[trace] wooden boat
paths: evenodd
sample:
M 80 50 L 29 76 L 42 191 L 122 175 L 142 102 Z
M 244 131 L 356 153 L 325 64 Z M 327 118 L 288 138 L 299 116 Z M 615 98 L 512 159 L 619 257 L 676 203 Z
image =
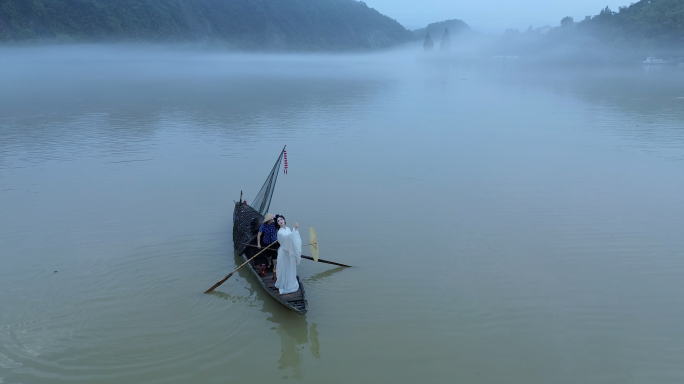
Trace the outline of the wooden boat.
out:
M 662 64 L 665 62 L 663 60 L 652 56 L 648 56 L 643 62 L 644 65 L 657 65 Z
M 235 252 L 246 261 L 257 254 L 260 250 L 256 246 L 256 236 L 266 214 L 269 208 L 279 169 L 285 152 L 284 147 L 269 176 L 250 206 L 242 197 L 241 191 L 240 200 L 235 203 L 233 215 L 233 239 Z M 271 270 L 262 270 L 259 266 L 265 259 L 265 252 L 246 266 L 269 295 L 286 307 L 302 315 L 306 313 L 308 308 L 304 286 L 298 276 L 299 288 L 297 292 L 281 295 L 274 285 L 273 274 Z M 244 244 L 254 245 L 249 246 Z

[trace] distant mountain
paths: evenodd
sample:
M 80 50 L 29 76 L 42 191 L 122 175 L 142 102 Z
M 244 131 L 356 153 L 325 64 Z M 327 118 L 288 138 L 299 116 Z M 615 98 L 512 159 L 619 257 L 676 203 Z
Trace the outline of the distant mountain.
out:
M 206 41 L 224 43 L 235 48 L 253 50 L 356 50 L 385 48 L 411 40 L 414 36 L 396 21 L 368 7 L 365 3 L 351 0 L 97 0 L 0 0 L 0 42 L 37 40 L 67 42 L 117 42 L 126 41 L 187 42 Z
M 461 34 L 468 34 L 475 33 L 470 26 L 461 20 L 455 19 L 454 19 L 432 23 L 423 28 L 418 29 L 413 31 L 414 36 L 421 41 L 424 40 L 428 33 L 434 38 L 438 39 L 443 36 L 445 29 L 448 28 L 450 36 L 457 36 Z

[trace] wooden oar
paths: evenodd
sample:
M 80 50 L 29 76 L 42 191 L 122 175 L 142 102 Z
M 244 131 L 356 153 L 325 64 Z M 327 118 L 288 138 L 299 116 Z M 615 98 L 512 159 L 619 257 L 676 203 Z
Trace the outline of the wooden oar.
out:
M 352 267 L 349 265 L 347 265 L 326 260 L 318 258 L 318 262 L 330 264 L 345 267 Z M 301 257 L 306 259 L 316 261 L 312 257 L 304 255 L 301 255 Z M 244 243 L 240 243 L 243 245 L 250 247 L 254 247 L 258 248 L 257 246 L 250 244 Z
M 345 267 L 352 267 L 349 265 L 347 265 L 330 261 L 318 258 L 317 262 L 320 262 L 335 265 Z M 309 260 L 316 261 L 314 258 L 309 256 L 303 255 L 301 255 L 301 257 Z
M 267 246 L 244 263 L 238 267 L 224 278 L 209 289 L 203 293 L 209 293 L 222 284 L 228 279 L 237 271 L 245 265 L 255 258 L 260 254 L 265 251 L 274 244 L 277 242 L 273 242 Z

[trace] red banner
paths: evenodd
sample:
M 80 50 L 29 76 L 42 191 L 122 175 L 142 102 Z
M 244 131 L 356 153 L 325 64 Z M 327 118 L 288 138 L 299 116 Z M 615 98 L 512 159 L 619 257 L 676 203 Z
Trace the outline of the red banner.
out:
M 284 151 L 284 174 L 287 174 L 288 167 L 287 154 L 285 150 Z

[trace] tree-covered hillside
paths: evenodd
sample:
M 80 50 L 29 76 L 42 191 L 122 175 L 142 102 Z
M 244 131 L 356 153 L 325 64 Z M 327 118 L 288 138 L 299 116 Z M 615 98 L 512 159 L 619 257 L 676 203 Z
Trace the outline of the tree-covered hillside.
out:
M 654 55 L 662 58 L 671 63 L 683 62 L 684 52 L 684 0 L 642 0 L 627 7 L 621 7 L 615 12 L 606 7 L 594 16 L 588 16 L 578 23 L 569 16 L 560 20 L 560 26 L 552 29 L 547 33 L 529 29 L 525 32 L 509 31 L 492 45 L 489 52 L 496 55 L 513 55 L 532 60 L 560 63 L 631 63 L 643 61 L 648 56 Z
M 91 42 L 140 41 L 170 42 L 211 41 L 223 42 L 236 48 L 266 50 L 340 50 L 384 48 L 407 41 L 414 36 L 394 20 L 368 7 L 365 3 L 352 0 L 0 0 L 0 41 L 19 41 L 34 40 Z
M 589 32 L 596 37 L 604 41 L 621 46 L 650 46 L 654 47 L 680 45 L 684 44 L 684 0 L 642 0 L 627 7 L 620 7 L 618 12 L 613 12 L 607 7 L 594 17 L 588 17 L 576 25 L 578 29 Z

